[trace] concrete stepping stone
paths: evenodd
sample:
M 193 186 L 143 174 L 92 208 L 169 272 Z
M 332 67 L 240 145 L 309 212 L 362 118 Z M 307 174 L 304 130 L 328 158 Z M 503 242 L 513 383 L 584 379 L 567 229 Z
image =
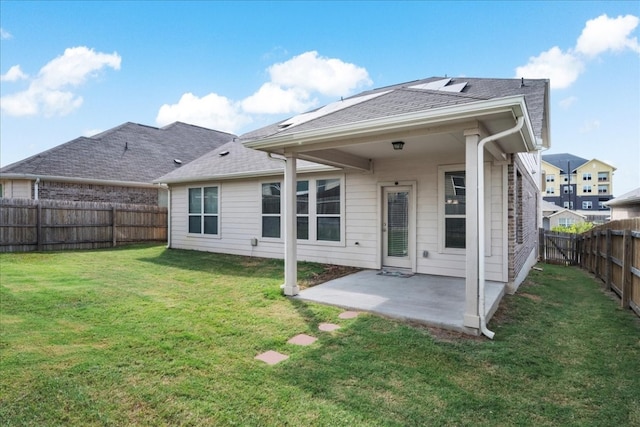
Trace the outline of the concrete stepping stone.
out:
M 319 330 L 321 331 L 330 332 L 336 330 L 340 328 L 340 326 L 336 324 L 326 323 L 321 323 L 319 326 Z
M 341 319 L 352 319 L 358 316 L 359 313 L 355 311 L 347 311 L 340 313 L 338 317 Z
M 299 334 L 288 340 L 288 343 L 297 345 L 306 346 L 313 344 L 317 339 L 317 338 L 304 334 Z
M 270 365 L 274 365 L 280 362 L 289 358 L 289 356 L 270 350 L 255 357 L 255 359 L 260 360 Z

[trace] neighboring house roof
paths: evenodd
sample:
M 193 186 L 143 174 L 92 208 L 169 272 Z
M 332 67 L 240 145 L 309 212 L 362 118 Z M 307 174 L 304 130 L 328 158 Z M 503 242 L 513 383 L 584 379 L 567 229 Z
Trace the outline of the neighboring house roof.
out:
M 606 202 L 604 204 L 611 207 L 634 205 L 640 204 L 640 187 L 633 190 L 613 199 Z
M 215 149 L 186 165 L 154 180 L 155 182 L 172 184 L 186 182 L 230 179 L 259 176 L 280 175 L 284 173 L 284 159 L 277 157 L 269 157 L 268 153 L 248 148 L 238 141 L 233 141 Z M 298 159 L 297 164 L 298 173 L 305 172 L 334 170 L 334 168 Z
M 557 205 L 557 204 L 544 200 L 542 200 L 541 207 L 542 212 L 556 212 L 565 208 L 562 207 Z
M 155 178 L 182 167 L 213 149 L 233 140 L 235 135 L 178 122 L 159 128 L 129 122 L 93 136 L 78 138 L 0 169 L 1 177 L 8 179 L 29 178 L 58 178 L 83 181 L 107 181 L 133 183 L 152 183 Z
M 564 215 L 573 216 L 578 217 L 584 220 L 586 220 L 586 216 L 575 211 L 573 211 L 563 208 L 560 209 L 560 210 L 550 215 L 547 216 L 550 218 L 555 216 Z
M 557 154 L 548 154 L 542 156 L 542 160 L 560 169 L 563 173 L 567 174 L 567 166 L 571 167 L 571 172 L 575 171 L 579 167 L 584 164 L 588 162 L 589 160 L 567 153 L 561 153 Z
M 284 135 L 340 126 L 404 114 L 453 106 L 513 96 L 524 96 L 526 105 L 534 135 L 540 142 L 549 145 L 548 113 L 545 109 L 547 93 L 548 80 L 538 79 L 447 78 L 433 77 L 426 79 L 370 90 L 328 105 L 316 110 L 246 133 L 240 137 L 243 142 L 247 142 L 277 135 Z

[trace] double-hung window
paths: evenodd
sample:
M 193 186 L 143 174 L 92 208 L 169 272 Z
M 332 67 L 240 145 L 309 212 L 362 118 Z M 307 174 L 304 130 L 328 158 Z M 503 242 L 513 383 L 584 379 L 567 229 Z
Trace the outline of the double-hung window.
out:
M 444 244 L 445 248 L 455 248 L 464 249 L 466 245 L 466 175 L 465 171 L 452 171 L 444 173 Z
M 188 231 L 190 234 L 219 235 L 219 188 L 216 186 L 188 188 Z
M 321 242 L 342 242 L 343 200 L 342 180 L 338 178 L 331 179 L 314 179 L 297 181 L 296 190 L 296 231 L 298 240 Z M 281 183 L 276 182 L 262 184 L 262 238 L 283 238 L 281 231 L 284 219 L 281 213 Z
M 281 184 L 277 182 L 272 183 L 262 183 L 262 237 L 267 238 L 281 238 Z

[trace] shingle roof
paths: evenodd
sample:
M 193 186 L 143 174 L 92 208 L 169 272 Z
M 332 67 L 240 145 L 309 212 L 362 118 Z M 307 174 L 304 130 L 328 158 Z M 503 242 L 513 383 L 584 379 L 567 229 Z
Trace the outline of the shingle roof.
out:
M 609 206 L 613 206 L 617 207 L 618 206 L 633 205 L 640 204 L 640 187 L 635 189 L 621 195 L 604 203 Z
M 280 135 L 324 128 L 419 111 L 517 95 L 524 95 L 535 136 L 542 139 L 546 134 L 545 110 L 548 80 L 538 79 L 511 79 L 463 78 L 450 79 L 448 86 L 466 82 L 466 86 L 460 92 L 440 90 L 426 90 L 418 86 L 445 79 L 441 76 L 431 78 L 385 87 L 364 92 L 347 99 L 380 93 L 380 95 L 299 124 L 286 127 L 282 127 L 286 120 L 241 135 L 240 139 L 244 141 L 256 140 L 277 134 Z
M 215 149 L 186 165 L 155 180 L 160 183 L 173 183 L 223 179 L 250 176 L 279 174 L 284 172 L 284 164 L 282 160 L 271 158 L 264 152 L 248 148 L 238 141 L 232 141 Z M 298 159 L 297 168 L 300 173 L 306 170 L 330 170 L 334 168 Z
M 575 171 L 575 169 L 588 162 L 589 160 L 567 153 L 561 153 L 557 154 L 551 154 L 543 155 L 541 159 L 553 165 L 562 170 L 562 172 L 566 174 L 567 166 L 571 168 L 571 172 Z
M 236 135 L 178 122 L 159 128 L 128 122 L 91 137 L 81 137 L 0 169 L 0 174 L 20 174 L 42 176 L 52 176 L 113 181 L 150 183 L 156 178 L 181 167 L 210 151 L 232 140 Z M 175 159 L 181 160 L 181 164 L 175 163 Z

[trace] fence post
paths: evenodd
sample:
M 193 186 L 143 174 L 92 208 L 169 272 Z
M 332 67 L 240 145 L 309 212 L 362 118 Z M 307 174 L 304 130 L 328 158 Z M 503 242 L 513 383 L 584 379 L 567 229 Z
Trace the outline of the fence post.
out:
M 40 202 L 39 199 L 36 203 L 37 210 L 36 227 L 37 252 L 38 251 L 42 251 L 43 246 L 42 237 L 42 207 Z
M 607 228 L 606 233 L 606 247 L 605 270 L 605 286 L 606 290 L 611 290 L 612 274 L 612 230 Z
M 545 250 L 545 243 L 544 238 L 545 240 L 545 233 L 544 235 L 545 230 L 541 227 L 539 230 L 539 259 L 542 263 L 546 261 Z
M 622 278 L 622 284 L 621 289 L 622 293 L 621 298 L 621 307 L 628 310 L 630 303 L 633 276 L 632 275 L 632 234 L 630 229 L 625 229 L 623 236 L 623 255 Z
M 116 208 L 114 205 L 112 208 L 112 247 L 116 247 L 117 242 L 116 231 Z

